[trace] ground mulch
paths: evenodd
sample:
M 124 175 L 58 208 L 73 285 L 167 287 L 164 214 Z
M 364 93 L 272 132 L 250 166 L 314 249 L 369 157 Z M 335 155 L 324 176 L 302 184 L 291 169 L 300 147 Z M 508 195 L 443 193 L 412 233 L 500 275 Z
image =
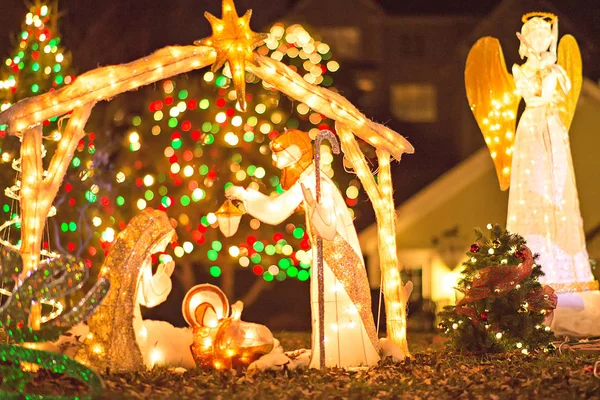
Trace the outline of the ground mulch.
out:
M 441 338 L 435 335 L 418 334 L 408 337 L 413 357 L 400 365 L 386 362 L 367 370 L 354 372 L 341 369 L 284 371 L 276 372 L 248 373 L 242 370 L 225 372 L 193 370 L 178 374 L 161 367 L 142 373 L 105 376 L 106 389 L 100 399 L 313 399 L 558 399 L 600 399 L 600 379 L 595 377 L 593 372 L 596 361 L 600 360 L 600 354 L 575 352 L 528 354 L 517 353 L 479 356 L 446 351 Z M 76 395 L 81 389 L 76 382 L 49 374 L 37 377 L 32 385 L 38 393 Z M 282 332 L 276 335 L 286 350 L 309 346 L 309 334 Z

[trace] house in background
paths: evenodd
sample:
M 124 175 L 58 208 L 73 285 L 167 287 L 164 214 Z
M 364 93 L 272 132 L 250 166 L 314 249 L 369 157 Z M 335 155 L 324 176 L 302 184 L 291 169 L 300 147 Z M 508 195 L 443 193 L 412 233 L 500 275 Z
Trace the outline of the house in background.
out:
M 401 166 L 395 165 L 398 171 L 409 171 L 411 179 L 406 181 L 405 193 L 413 193 L 469 154 L 461 151 L 463 140 L 460 136 L 460 119 L 456 117 L 461 107 L 467 107 L 466 100 L 460 97 L 464 91 L 456 77 L 460 75 L 465 63 L 458 60 L 456 49 L 463 37 L 471 32 L 479 19 L 474 16 L 438 15 L 432 16 L 392 15 L 375 0 L 300 0 L 282 20 L 285 24 L 300 23 L 314 35 L 319 36 L 331 46 L 333 56 L 341 65 L 335 76 L 335 87 L 373 119 L 384 123 L 407 137 L 418 151 L 418 156 L 407 156 Z
M 409 139 L 416 149 L 415 154 L 403 157 L 402 162 L 392 164 L 395 187 L 395 203 L 399 205 L 444 173 L 480 149 L 484 144 L 466 99 L 463 74 L 467 53 L 475 41 L 486 34 L 500 38 L 508 65 L 518 61 L 518 40 L 514 33 L 520 29 L 522 15 L 532 10 L 543 10 L 553 12 L 560 16 L 560 34 L 572 33 L 576 36 L 582 50 L 585 71 L 592 77 L 600 77 L 600 53 L 591 33 L 586 29 L 574 7 L 565 7 L 565 13 L 553 6 L 552 0 L 503 0 L 495 8 L 490 1 L 473 4 L 472 14 L 459 13 L 448 4 L 439 4 L 439 14 L 417 14 L 414 9 L 423 9 L 413 0 L 406 0 L 402 5 L 383 0 L 299 0 L 281 20 L 286 25 L 300 23 L 313 35 L 321 38 L 331 46 L 333 56 L 341 65 L 335 76 L 335 87 L 370 117 L 389 126 Z M 369 207 L 365 207 L 355 224 L 359 230 L 366 228 L 375 219 Z M 392 6 L 397 13 L 389 12 Z
M 454 286 L 460 273 L 460 266 L 473 239 L 473 227 L 485 228 L 488 223 L 498 223 L 505 226 L 509 194 L 500 190 L 493 163 L 487 148 L 482 148 L 405 202 L 397 210 L 397 244 L 400 263 L 408 280 L 416 276 L 418 284 L 413 292 L 415 297 L 433 300 L 439 307 L 451 303 L 454 299 Z M 590 257 L 600 260 L 600 209 L 597 205 L 600 194 L 600 184 L 598 177 L 600 162 L 596 149 L 600 148 L 600 86 L 585 78 L 578 105 L 570 131 L 570 140 L 581 209 Z M 378 287 L 380 279 L 377 243 L 377 225 L 372 225 L 358 235 L 365 257 L 372 287 Z
M 418 15 L 413 12 L 394 14 L 382 6 L 390 2 L 371 0 L 300 0 L 282 20 L 285 24 L 300 23 L 314 35 L 319 36 L 331 46 L 334 57 L 341 66 L 335 77 L 335 86 L 365 113 L 386 124 L 407 137 L 416 148 L 415 154 L 403 157 L 402 162 L 393 164 L 395 200 L 398 207 L 398 246 L 405 277 L 416 283 L 412 300 L 430 299 L 442 304 L 454 298 L 454 286 L 462 257 L 473 239 L 473 226 L 485 227 L 489 222 L 505 223 L 508 193 L 500 191 L 492 162 L 467 101 L 464 86 L 464 67 L 469 49 L 481 37 L 488 35 L 498 38 L 501 42 L 508 66 L 518 62 L 518 40 L 515 33 L 521 29 L 521 15 L 533 11 L 548 11 L 559 15 L 559 35 L 572 33 L 580 44 L 586 76 L 600 77 L 599 49 L 586 25 L 587 19 L 577 8 L 563 3 L 561 8 L 554 6 L 561 0 L 505 0 L 487 9 L 478 5 L 470 15 L 446 12 L 440 7 L 440 15 Z M 600 108 L 597 85 L 586 80 L 571 132 L 572 147 L 586 230 L 594 230 L 600 218 L 593 207 L 593 200 L 600 192 L 594 175 L 600 166 L 589 150 L 597 142 Z M 375 225 L 364 225 L 362 215 L 355 223 L 362 230 L 360 237 L 372 287 L 379 288 L 380 280 Z

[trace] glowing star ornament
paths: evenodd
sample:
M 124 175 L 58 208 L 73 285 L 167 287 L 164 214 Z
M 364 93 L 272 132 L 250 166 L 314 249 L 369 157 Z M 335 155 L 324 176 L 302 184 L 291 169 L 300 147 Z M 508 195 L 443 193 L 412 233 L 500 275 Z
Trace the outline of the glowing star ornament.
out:
M 246 60 L 255 64 L 253 50 L 266 39 L 267 35 L 254 32 L 250 30 L 250 20 L 253 10 L 249 10 L 240 18 L 237 13 L 233 0 L 223 0 L 222 7 L 222 20 L 207 12 L 204 14 L 211 25 L 213 32 L 212 36 L 193 42 L 197 45 L 212 47 L 217 54 L 215 63 L 211 66 L 213 72 L 219 70 L 228 60 L 235 89 L 237 94 L 238 104 L 242 111 L 246 111 L 245 90 L 245 66 Z

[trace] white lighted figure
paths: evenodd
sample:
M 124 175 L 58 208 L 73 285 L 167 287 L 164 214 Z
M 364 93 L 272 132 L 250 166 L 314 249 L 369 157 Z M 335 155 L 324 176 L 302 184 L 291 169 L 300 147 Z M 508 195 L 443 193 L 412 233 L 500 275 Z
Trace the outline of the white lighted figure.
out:
M 540 280 L 554 288 L 560 295 L 552 326 L 557 333 L 583 336 L 600 334 L 600 293 L 590 268 L 579 204 L 568 133 L 581 88 L 582 77 L 579 47 L 573 36 L 567 35 L 558 42 L 558 17 L 548 13 L 530 13 L 523 17 L 523 27 L 517 35 L 520 42 L 519 54 L 526 62 L 512 67 L 512 76 L 507 72 L 499 42 L 491 37 L 481 38 L 472 48 L 468 58 L 465 73 L 466 87 L 470 105 L 484 136 L 494 160 L 502 189 L 507 189 L 510 183 L 507 230 L 522 235 L 531 249 L 540 254 L 539 261 L 545 274 Z M 525 109 L 515 130 L 517 110 L 521 97 L 525 100 Z
M 174 261 L 170 257 L 166 256 L 167 258 L 165 262 L 161 262 L 158 267 L 156 273 L 152 274 L 152 266 L 148 259 L 142 268 L 138 289 L 138 301 L 140 305 L 150 308 L 154 307 L 162 303 L 166 300 L 172 289 L 172 283 L 171 278 L 175 265 Z
M 321 174 L 321 202 L 316 204 L 316 170 L 313 158 L 313 147 L 307 134 L 297 130 L 288 130 L 274 139 L 270 146 L 273 153 L 273 164 L 282 170 L 281 185 L 286 191 L 280 195 L 268 196 L 257 191 L 240 187 L 231 187 L 225 192 L 229 198 L 242 201 L 247 213 L 265 223 L 276 225 L 281 223 L 294 213 L 299 206 L 304 206 L 307 226 L 311 236 L 313 261 L 311 275 L 312 348 L 311 367 L 320 368 L 319 342 L 319 310 L 316 265 L 316 234 L 323 239 L 324 303 L 324 335 L 325 367 L 353 367 L 373 365 L 379 361 L 379 344 L 371 310 L 370 292 L 362 255 L 352 217 L 341 194 L 332 180 Z

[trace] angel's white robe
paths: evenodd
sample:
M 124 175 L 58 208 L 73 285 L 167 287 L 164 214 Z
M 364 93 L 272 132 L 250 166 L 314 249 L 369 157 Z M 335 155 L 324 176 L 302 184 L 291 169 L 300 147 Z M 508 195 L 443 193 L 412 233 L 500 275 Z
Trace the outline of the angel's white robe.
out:
M 591 289 L 595 280 L 590 267 L 579 204 L 568 133 L 553 102 L 558 80 L 563 73 L 558 66 L 551 66 L 546 72 L 543 79 L 539 79 L 537 74 L 530 76 L 516 68 L 512 69 L 517 87 L 526 102 L 526 108 L 519 122 L 514 147 L 508 209 L 507 229 L 524 237 L 532 251 L 539 254 L 539 262 L 545 275 L 539 280 L 561 292 L 572 292 L 559 294 L 557 307 L 549 324 L 556 334 L 583 337 L 600 335 L 600 291 Z M 565 75 L 561 86 L 567 89 L 570 85 Z
M 518 124 L 514 147 L 509 198 L 507 229 L 523 236 L 534 253 L 541 254 L 538 260 L 545 275 L 539 279 L 544 283 L 560 285 L 590 282 L 594 281 L 590 266 L 585 240 L 571 153 L 568 133 L 556 108 L 552 103 L 557 84 L 558 75 L 562 72 L 557 68 L 552 68 L 542 82 L 536 76 L 527 76 L 526 72 L 515 71 L 515 82 L 526 103 L 526 108 Z
M 325 175 L 321 173 L 321 200 L 320 213 L 314 213 L 304 199 L 301 185 L 305 186 L 316 197 L 315 167 L 307 168 L 293 186 L 281 195 L 269 197 L 254 190 L 248 190 L 244 200 L 246 212 L 265 223 L 276 225 L 281 223 L 291 215 L 302 202 L 307 214 L 307 227 L 318 228 L 326 225 L 335 230 L 332 241 L 323 239 L 324 257 L 325 319 L 325 354 L 327 367 L 354 367 L 375 365 L 379 360 L 379 344 L 371 310 L 371 300 L 369 287 L 361 251 L 352 218 L 341 194 L 333 182 Z M 319 368 L 319 344 L 318 291 L 316 275 L 317 255 L 314 233 L 313 231 L 312 265 L 310 289 L 311 297 L 312 329 L 312 350 L 311 367 Z M 328 220 L 324 222 L 320 216 Z

